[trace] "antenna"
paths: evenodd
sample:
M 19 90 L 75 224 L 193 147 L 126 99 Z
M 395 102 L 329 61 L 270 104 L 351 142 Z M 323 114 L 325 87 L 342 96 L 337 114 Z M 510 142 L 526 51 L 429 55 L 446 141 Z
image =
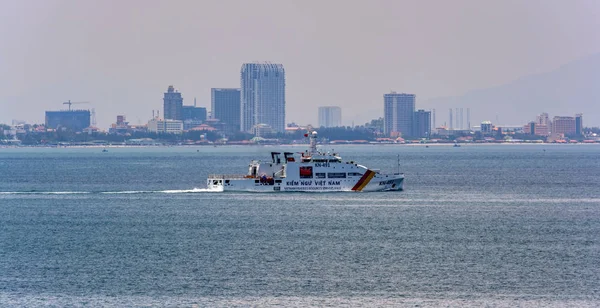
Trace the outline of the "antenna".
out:
M 197 107 L 196 102 L 196 97 L 194 97 L 194 107 Z
M 397 158 L 397 162 L 398 174 L 400 174 L 400 156 L 398 153 Z

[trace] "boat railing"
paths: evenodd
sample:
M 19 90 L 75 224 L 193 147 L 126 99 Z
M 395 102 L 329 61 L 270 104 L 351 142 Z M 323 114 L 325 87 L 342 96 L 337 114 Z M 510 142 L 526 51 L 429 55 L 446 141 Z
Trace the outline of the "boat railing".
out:
M 207 177 L 210 179 L 240 179 L 253 178 L 252 176 L 244 174 L 211 174 Z

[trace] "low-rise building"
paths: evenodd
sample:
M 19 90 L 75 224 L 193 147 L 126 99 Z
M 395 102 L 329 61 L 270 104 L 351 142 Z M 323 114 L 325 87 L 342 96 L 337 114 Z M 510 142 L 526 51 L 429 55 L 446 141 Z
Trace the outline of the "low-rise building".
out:
M 202 120 L 193 119 L 183 120 L 183 127 L 184 131 L 188 131 L 203 124 L 205 122 Z
M 548 125 L 540 124 L 535 122 L 531 122 L 523 126 L 523 133 L 531 135 L 542 136 L 546 136 L 550 135 L 551 131 L 549 126 Z
M 253 134 L 257 137 L 263 137 L 272 135 L 274 132 L 273 128 L 270 125 L 266 124 L 257 124 L 252 127 L 251 132 Z
M 183 121 L 179 120 L 163 119 L 153 118 L 148 123 L 148 132 L 160 133 L 179 134 L 183 132 Z

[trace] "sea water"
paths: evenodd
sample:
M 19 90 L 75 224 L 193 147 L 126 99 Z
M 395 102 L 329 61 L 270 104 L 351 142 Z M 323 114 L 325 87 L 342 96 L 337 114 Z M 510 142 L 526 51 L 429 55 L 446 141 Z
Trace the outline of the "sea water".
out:
M 250 159 L 270 160 L 270 151 L 304 151 L 302 147 L 190 147 L 110 148 L 104 153 L 99 148 L 0 148 L 0 306 L 383 306 L 598 306 L 600 302 L 600 145 L 542 145 L 422 146 L 337 146 L 343 158 L 385 171 L 406 173 L 404 192 L 359 193 L 228 193 L 207 191 L 205 183 L 208 173 L 246 173 Z

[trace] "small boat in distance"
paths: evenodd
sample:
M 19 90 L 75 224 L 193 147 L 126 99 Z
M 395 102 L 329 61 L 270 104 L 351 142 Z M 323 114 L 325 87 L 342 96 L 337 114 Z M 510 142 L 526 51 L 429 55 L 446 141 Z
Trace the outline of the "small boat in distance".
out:
M 105 148 L 101 151 L 103 152 L 107 152 L 109 151 Z
M 247 174 L 237 175 L 209 175 L 207 182 L 207 187 L 212 190 L 223 191 L 272 192 L 328 192 L 351 191 L 396 191 L 403 190 L 404 174 L 399 172 L 395 173 L 383 173 L 376 169 L 371 169 L 352 161 L 345 161 L 336 153 L 325 153 L 317 151 L 317 131 L 309 131 L 304 136 L 309 138 L 309 149 L 302 153 L 283 152 L 283 161 L 280 152 L 271 152 L 271 162 L 252 161 L 249 165 Z

